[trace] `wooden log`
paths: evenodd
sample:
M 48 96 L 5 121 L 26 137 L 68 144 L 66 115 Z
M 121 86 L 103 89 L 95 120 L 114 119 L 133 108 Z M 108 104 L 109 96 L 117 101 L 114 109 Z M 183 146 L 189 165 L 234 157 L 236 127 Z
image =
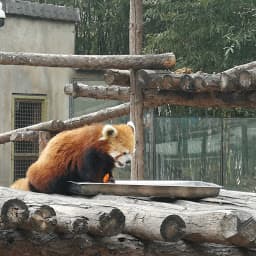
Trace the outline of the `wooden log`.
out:
M 18 141 L 34 141 L 38 140 L 39 136 L 39 132 L 35 131 L 27 131 L 25 132 L 15 132 L 10 135 L 10 140 L 11 142 Z
M 200 243 L 205 242 L 224 244 L 232 244 L 241 247 L 247 247 L 251 245 L 256 238 L 255 230 L 255 221 L 253 217 L 248 213 L 240 211 L 228 210 L 217 210 L 213 210 L 208 212 L 204 211 L 202 212 L 198 211 L 197 213 L 193 212 L 186 216 L 181 215 L 185 222 L 187 227 L 186 232 L 184 239 L 191 241 Z M 250 233 L 251 229 L 254 229 L 254 233 Z
M 242 70 L 239 75 L 239 82 L 242 88 L 243 87 L 245 89 L 255 89 L 256 87 L 256 68 L 248 70 Z
M 181 239 L 185 236 L 185 230 L 186 226 L 184 221 L 171 207 L 167 210 L 163 211 L 158 207 L 156 208 L 152 207 L 148 207 L 144 205 L 136 204 L 135 200 L 129 199 L 125 197 L 111 196 L 97 195 L 94 199 L 98 204 L 106 205 L 108 201 L 112 206 L 119 207 L 126 217 L 126 224 L 123 232 L 139 238 L 142 240 L 152 240 L 173 241 L 177 241 Z
M 117 236 L 100 238 L 95 239 L 95 238 L 84 234 L 75 236 L 67 235 L 48 234 L 33 232 L 26 232 L 11 230 L 0 231 L 0 255 L 12 256 L 21 255 L 32 256 L 36 255 L 63 256 L 71 255 L 82 256 L 94 256 L 99 254 L 104 256 L 123 255 L 146 256 L 200 256 L 204 255 L 211 256 L 254 256 L 256 252 L 255 249 L 243 249 L 233 246 L 213 244 L 206 243 L 202 244 L 190 243 L 181 241 L 172 243 L 168 242 L 154 241 L 142 241 L 130 236 L 121 234 Z
M 144 179 L 144 134 L 143 111 L 144 99 L 141 85 L 138 80 L 137 71 L 131 68 L 130 73 L 130 85 L 131 89 L 130 98 L 130 118 L 133 122 L 135 126 L 136 133 L 135 134 L 135 146 L 136 150 L 132 156 L 131 167 L 131 179 Z M 130 0 L 130 6 L 129 29 L 129 54 L 141 54 L 143 42 L 143 7 L 142 0 Z
M 239 107 L 256 107 L 256 91 L 223 92 L 215 90 L 210 91 L 192 92 L 186 92 L 179 90 L 169 90 L 146 89 L 146 87 L 143 91 L 144 99 L 144 107 L 147 108 L 159 106 L 166 104 L 182 106 L 205 107 L 224 107 L 228 108 Z M 108 99 L 118 99 L 123 101 L 127 101 L 129 100 L 128 96 L 130 91 L 128 87 L 119 87 L 115 86 L 113 90 L 108 89 L 111 87 L 100 86 L 98 91 L 97 87 L 92 86 L 84 86 L 81 84 L 79 84 L 79 91 L 83 91 L 83 96 L 93 96 L 98 99 L 105 99 L 107 94 Z M 97 112 L 94 114 L 98 116 Z M 119 93 L 120 90 L 123 93 Z
M 107 87 L 108 86 L 103 86 L 97 85 L 99 86 L 86 85 L 82 83 L 72 83 L 74 84 L 69 84 L 64 87 L 64 93 L 71 96 L 76 97 L 88 97 L 98 99 L 105 99 L 120 100 L 118 101 L 123 100 L 127 101 L 129 100 L 130 88 L 128 87 L 115 86 L 111 86 Z
M 194 73 L 190 74 L 177 74 L 177 73 L 164 70 L 139 70 L 138 72 L 139 80 L 144 84 L 144 88 L 155 88 L 160 89 L 179 90 L 197 92 L 214 91 L 220 91 L 220 74 L 209 74 L 201 72 Z
M 127 217 L 125 231 L 126 233 L 130 222 L 134 224 L 137 218 L 142 220 L 147 219 L 149 223 L 157 223 L 157 221 L 153 221 L 152 216 L 148 214 L 154 212 L 154 218 L 165 218 L 163 217 L 171 214 L 179 216 L 185 224 L 185 230 L 183 230 L 183 239 L 199 243 L 206 242 L 210 243 L 212 242 L 222 244 L 231 244 L 244 247 L 253 246 L 256 238 L 256 231 L 254 215 L 256 211 L 252 212 L 239 208 L 230 209 L 230 206 L 222 205 L 218 207 L 209 204 L 209 205 L 197 203 L 185 200 L 178 200 L 176 204 L 171 203 L 167 204 L 158 202 L 127 198 L 115 196 L 111 196 L 97 195 L 93 200 L 105 204 L 107 200 L 113 206 L 117 205 Z M 136 223 L 135 230 L 137 226 L 141 232 L 143 230 L 147 233 L 152 232 L 153 228 L 147 231 L 146 228 L 140 227 L 140 223 Z M 133 211 L 128 209 L 138 209 Z M 135 231 L 133 231 L 133 235 L 136 235 Z
M 222 91 L 232 91 L 240 89 L 246 89 L 243 84 L 241 86 L 240 81 L 240 73 L 246 70 L 256 69 L 256 61 L 242 65 L 234 67 L 221 73 L 221 83 L 220 83 Z
M 144 243 L 145 249 L 145 255 L 150 256 L 203 256 L 242 256 L 254 256 L 256 252 L 255 249 L 242 249 L 238 247 L 211 243 L 205 243 L 201 244 L 195 243 L 191 243 L 179 241 L 178 243 L 170 243 L 158 241 L 150 242 Z
M 80 127 L 84 125 L 88 125 L 97 122 L 102 122 L 111 119 L 126 115 L 129 113 L 130 105 L 129 103 L 125 103 L 116 106 L 103 109 L 92 113 L 69 119 L 65 121 L 64 120 L 64 125 L 65 129 L 70 129 Z
M 169 53 L 154 55 L 87 55 L 75 55 L 55 54 L 33 53 L 26 53 L 4 52 L 0 52 L 0 64 L 5 65 L 21 65 L 34 66 L 57 67 L 62 67 L 77 68 L 91 70 L 112 69 L 124 69 L 126 70 L 131 68 L 136 69 L 146 68 L 150 69 L 169 68 L 175 65 L 176 61 L 174 53 Z
M 50 139 L 52 138 L 53 134 L 49 132 L 45 131 L 39 131 L 39 154 L 41 154 L 41 153 L 46 146 Z
M 109 69 L 108 71 L 107 69 L 104 75 L 104 81 L 109 85 L 129 86 L 130 86 L 130 72 L 127 70 L 117 70 Z
M 125 216 L 118 208 L 106 207 L 96 206 L 98 207 L 91 207 L 86 209 L 68 206 L 63 206 L 55 205 L 53 206 L 57 213 L 58 219 L 66 215 L 74 219 L 74 216 L 79 217 L 79 223 L 73 223 L 77 226 L 72 225 L 72 232 L 80 232 L 78 233 L 84 232 L 86 228 L 88 233 L 95 236 L 111 236 L 116 235 L 122 232 L 124 228 L 125 222 Z M 82 219 L 86 219 L 86 226 L 80 228 L 79 224 Z M 66 223 L 69 218 L 65 217 L 66 221 L 62 223 Z M 81 224 L 85 224 L 82 221 Z
M 47 205 L 43 205 L 39 206 L 35 206 L 29 207 L 29 212 L 30 212 L 28 221 L 19 226 L 19 227 L 27 230 L 31 230 L 48 233 L 52 232 L 56 229 L 57 221 L 56 217 L 56 213 L 53 208 Z
M 77 207 L 58 205 L 54 205 L 54 209 L 56 213 L 57 223 L 55 231 L 58 233 L 64 233 L 83 234 L 88 233 L 88 219 L 86 216 L 87 213 L 85 211 L 75 208 Z
M 27 220 L 29 216 L 29 211 L 27 205 L 21 200 L 16 198 L 14 199 L 9 199 L 2 201 L 0 201 L 1 203 L 0 207 L 1 211 L 1 221 L 3 224 L 5 229 L 6 228 L 16 228 L 24 224 Z
M 66 196 L 58 195 L 51 195 L 40 193 L 29 193 L 24 191 L 5 188 L 0 187 L 0 201 L 5 201 L 13 197 L 17 198 L 21 200 L 31 207 L 37 207 L 41 205 L 47 205 L 52 208 L 56 213 L 57 226 L 56 230 L 60 232 L 64 230 L 67 232 L 71 231 L 74 232 L 76 231 L 81 232 L 87 229 L 89 233 L 98 236 L 110 236 L 115 235 L 122 232 L 125 224 L 125 217 L 121 211 L 116 207 L 112 207 L 108 205 L 104 206 L 93 202 L 93 200 L 85 200 L 85 202 L 83 198 L 71 198 Z M 79 224 L 83 224 L 86 223 L 80 219 L 84 219 L 88 221 L 88 228 L 82 226 L 80 230 Z M 68 219 L 72 217 L 73 221 L 68 224 Z M 79 222 L 74 223 L 75 218 L 77 218 Z M 32 227 L 28 225 L 27 228 Z
M 49 121 L 40 123 L 29 126 L 23 128 L 19 128 L 8 132 L 2 133 L 0 135 L 0 144 L 2 144 L 10 141 L 10 138 L 12 134 L 17 133 L 21 133 L 29 131 L 47 131 L 54 132 L 59 131 L 64 129 L 64 123 L 60 120 L 51 120 Z
M 59 235 L 55 233 L 48 234 L 33 232 L 26 232 L 9 230 L 7 231 L 0 232 L 0 255 L 11 256 L 21 255 L 32 256 L 36 255 L 41 256 L 47 255 L 50 256 L 66 256 L 70 255 L 81 256 L 86 256 L 105 255 L 103 256 L 125 255 L 144 256 L 143 247 L 143 243 L 132 237 L 126 235 L 122 235 L 110 237 L 95 238 L 85 234 L 76 235 L 68 234 L 61 234 Z
M 219 91 L 211 92 L 205 92 L 197 93 L 177 91 L 164 90 L 160 90 L 156 92 L 154 89 L 145 89 L 144 94 L 145 104 L 151 107 L 154 106 L 158 106 L 167 104 L 174 105 L 182 106 L 201 107 L 220 107 L 224 108 L 243 107 L 254 108 L 256 105 L 256 91 L 250 92 L 252 91 L 234 92 L 217 92 Z
M 143 120 L 144 106 L 144 100 L 143 93 L 141 85 L 138 81 L 136 71 L 132 70 L 130 70 L 131 91 L 130 94 L 130 118 L 133 122 L 135 126 L 135 147 L 136 149 L 132 157 L 131 168 L 131 179 L 138 180 L 142 180 L 144 177 L 144 144 L 145 146 L 144 139 L 144 124 Z

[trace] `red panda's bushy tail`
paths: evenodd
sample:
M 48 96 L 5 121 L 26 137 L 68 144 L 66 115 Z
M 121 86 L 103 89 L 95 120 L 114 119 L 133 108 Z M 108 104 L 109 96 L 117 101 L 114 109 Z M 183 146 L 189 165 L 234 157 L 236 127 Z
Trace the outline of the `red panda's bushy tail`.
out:
M 10 188 L 17 189 L 21 190 L 30 191 L 30 189 L 29 182 L 27 177 L 23 178 L 22 178 L 15 181 L 10 187 Z

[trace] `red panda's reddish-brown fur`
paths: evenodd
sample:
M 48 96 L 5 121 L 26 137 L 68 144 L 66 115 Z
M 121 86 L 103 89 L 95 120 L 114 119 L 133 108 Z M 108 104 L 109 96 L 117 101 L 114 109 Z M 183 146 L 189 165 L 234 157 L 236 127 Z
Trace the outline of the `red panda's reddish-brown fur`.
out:
M 109 126 L 111 129 L 104 132 L 105 126 L 102 124 L 95 124 L 71 130 L 62 132 L 53 137 L 42 152 L 37 161 L 32 164 L 27 170 L 26 177 L 15 182 L 11 187 L 16 189 L 29 190 L 32 188 L 39 192 L 54 193 L 59 189 L 50 188 L 50 185 L 54 187 L 54 181 L 58 181 L 67 176 L 67 174 L 73 176 L 72 172 L 82 172 L 87 168 L 86 163 L 87 165 L 85 154 L 92 149 L 103 154 L 103 159 L 108 159 L 108 157 L 112 159 L 112 155 L 117 155 L 125 152 L 131 154 L 134 150 L 134 132 L 131 126 L 124 124 Z M 93 163 L 90 163 L 92 168 L 94 168 Z M 59 186 L 57 182 L 55 186 Z M 113 167 L 110 164 L 110 169 Z M 103 176 L 101 181 L 103 183 Z M 111 170 L 105 170 L 110 172 Z

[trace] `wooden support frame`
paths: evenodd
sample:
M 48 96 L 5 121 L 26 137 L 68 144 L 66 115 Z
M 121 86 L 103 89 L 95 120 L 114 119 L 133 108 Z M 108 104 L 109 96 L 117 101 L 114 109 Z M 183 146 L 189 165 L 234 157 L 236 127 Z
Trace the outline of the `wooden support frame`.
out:
M 176 64 L 175 54 L 171 53 L 160 54 L 142 55 L 76 55 L 54 54 L 32 53 L 0 52 L 0 65 L 20 65 L 35 66 L 56 67 L 73 68 L 77 68 L 91 70 L 114 69 L 122 69 L 126 70 L 131 68 L 134 69 L 139 69 L 143 68 L 147 69 L 156 69 L 169 68 Z
M 143 96 L 142 89 L 138 81 L 137 77 L 137 73 L 134 69 L 130 69 L 130 119 L 134 122 L 135 126 L 135 145 L 136 149 L 132 159 L 131 172 L 131 179 L 144 179 L 144 135 L 143 112 Z M 142 0 L 130 0 L 130 4 L 129 39 L 129 50 L 130 54 L 140 54 L 142 50 L 142 45 L 143 13 L 143 7 Z

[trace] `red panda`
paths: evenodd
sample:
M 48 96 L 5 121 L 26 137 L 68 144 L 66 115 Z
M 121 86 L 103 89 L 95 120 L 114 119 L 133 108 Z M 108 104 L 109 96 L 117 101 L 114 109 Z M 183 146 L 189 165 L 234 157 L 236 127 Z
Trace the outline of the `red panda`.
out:
M 124 167 L 131 162 L 131 155 L 134 151 L 135 147 L 134 130 L 133 123 L 129 122 L 126 124 L 110 125 L 96 124 L 61 132 L 50 140 L 40 155 L 37 161 L 32 164 L 28 169 L 25 178 L 18 180 L 11 185 L 11 188 L 34 191 L 34 192 L 68 194 L 68 185 L 67 181 L 88 182 L 115 182 L 111 171 L 115 167 Z

